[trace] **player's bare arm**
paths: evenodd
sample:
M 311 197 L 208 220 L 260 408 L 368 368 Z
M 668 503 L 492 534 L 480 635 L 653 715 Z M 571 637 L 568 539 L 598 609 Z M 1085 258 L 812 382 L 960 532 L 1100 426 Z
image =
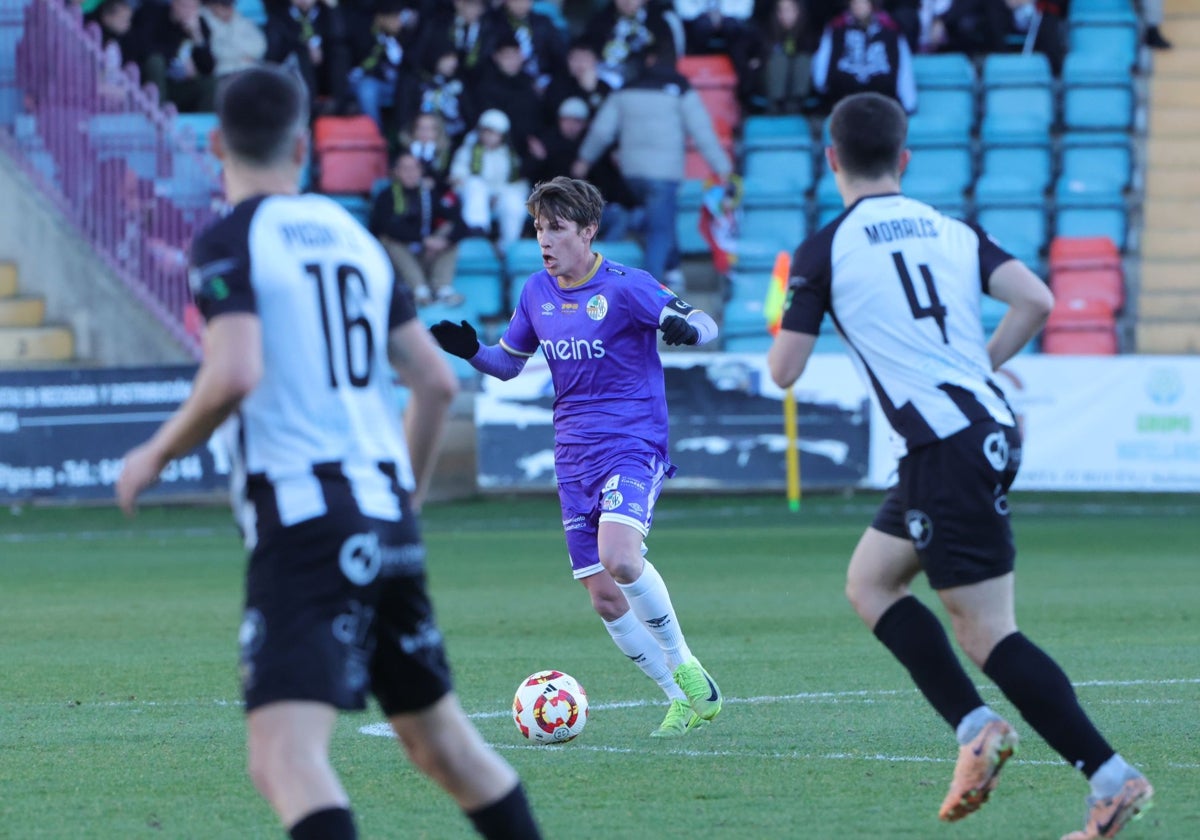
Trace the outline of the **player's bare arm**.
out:
M 1053 295 L 1045 283 L 1019 260 L 1010 260 L 998 266 L 990 275 L 988 292 L 991 296 L 1008 304 L 1010 308 L 988 342 L 987 349 L 993 370 L 997 369 L 1021 350 L 1044 326 L 1054 303 Z
M 785 329 L 781 329 L 776 336 L 767 356 L 768 368 L 775 384 L 782 388 L 790 387 L 799 379 L 814 348 L 817 336 Z
M 412 319 L 393 329 L 389 335 L 388 353 L 391 363 L 412 393 L 405 417 L 405 430 L 416 487 L 411 497 L 413 508 L 419 510 L 427 492 L 440 447 L 450 405 L 458 391 L 457 380 L 431 335 L 418 320 Z
M 181 456 L 208 439 L 215 430 L 257 385 L 262 375 L 262 346 L 261 323 L 257 315 L 246 313 L 230 313 L 213 318 L 204 333 L 204 359 L 196 375 L 190 395 L 179 408 L 148 441 L 127 453 L 116 487 L 118 502 L 127 515 L 133 515 L 138 495 L 157 480 L 159 473 L 171 459 Z

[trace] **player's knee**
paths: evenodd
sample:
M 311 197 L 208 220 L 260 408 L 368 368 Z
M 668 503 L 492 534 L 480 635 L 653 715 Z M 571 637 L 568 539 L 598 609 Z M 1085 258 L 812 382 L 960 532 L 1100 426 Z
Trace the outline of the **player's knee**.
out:
M 618 589 L 616 592 L 590 592 L 593 610 L 605 621 L 614 621 L 622 616 L 629 608 L 628 602 Z

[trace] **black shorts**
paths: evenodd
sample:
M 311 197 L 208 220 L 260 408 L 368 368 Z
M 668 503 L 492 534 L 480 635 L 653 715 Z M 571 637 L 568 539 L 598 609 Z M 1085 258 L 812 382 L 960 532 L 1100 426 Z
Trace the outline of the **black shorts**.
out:
M 402 520 L 393 522 L 364 517 L 352 503 L 338 504 L 322 517 L 263 533 L 251 554 L 247 573 L 246 608 L 239 636 L 242 687 L 247 711 L 272 702 L 302 700 L 326 703 L 343 710 L 365 709 L 367 692 L 373 693 L 387 716 L 427 708 L 452 689 L 452 678 L 425 584 L 425 554 L 415 520 L 405 498 Z
M 1001 576 L 1014 569 L 1015 549 L 1011 529 L 1007 493 L 1018 471 L 1022 452 L 1017 429 L 992 422 L 977 423 L 942 441 L 912 450 L 900 460 L 898 482 L 889 490 L 871 526 L 891 536 L 911 539 L 930 584 L 934 590 L 966 585 Z

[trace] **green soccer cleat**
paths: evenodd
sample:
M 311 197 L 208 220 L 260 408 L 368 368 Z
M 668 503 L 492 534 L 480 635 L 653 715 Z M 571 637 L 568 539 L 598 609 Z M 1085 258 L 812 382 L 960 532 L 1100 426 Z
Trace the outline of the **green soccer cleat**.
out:
M 698 717 L 706 721 L 712 721 L 721 710 L 724 701 L 719 687 L 697 659 L 693 656 L 675 669 L 673 676 L 676 683 L 684 692 L 692 709 Z
M 707 721 L 703 720 L 693 712 L 687 701 L 676 699 L 671 702 L 665 717 L 659 728 L 650 734 L 653 738 L 677 738 L 682 737 L 694 730 L 707 725 Z

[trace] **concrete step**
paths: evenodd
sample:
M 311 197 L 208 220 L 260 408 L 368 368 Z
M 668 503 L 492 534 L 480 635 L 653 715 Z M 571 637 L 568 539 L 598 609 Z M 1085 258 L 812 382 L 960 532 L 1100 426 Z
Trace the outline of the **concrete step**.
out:
M 1184 355 L 1200 353 L 1200 324 L 1195 323 L 1148 320 L 1139 322 L 1136 329 L 1136 352 L 1147 354 L 1161 354 Z
M 69 328 L 60 326 L 40 326 L 38 327 L 12 327 L 0 328 L 0 365 L 42 361 L 66 361 L 73 358 L 74 352 L 73 334 Z
M 1145 230 L 1165 230 L 1187 229 L 1195 232 L 1195 219 L 1200 218 L 1200 194 L 1187 197 L 1172 197 L 1148 196 L 1143 209 Z
M 1149 130 L 1150 136 L 1158 138 L 1194 137 L 1200 133 L 1200 108 L 1165 107 L 1153 107 L 1149 109 Z M 1200 68 L 1195 72 L 1200 76 Z
M 1153 71 L 1156 78 L 1177 77 L 1195 79 L 1200 70 L 1200 48 L 1173 45 L 1171 50 L 1158 51 L 1154 54 Z
M 17 293 L 18 283 L 18 276 L 16 264 L 5 262 L 0 262 L 0 298 L 10 297 Z
M 1192 197 L 1200 195 L 1200 170 L 1174 169 L 1156 166 L 1151 160 L 1148 165 L 1146 199 Z
M 1166 292 L 1144 293 L 1140 295 L 1138 303 L 1138 318 L 1144 320 L 1178 321 L 1179 320 L 1200 322 L 1200 288 L 1190 292 Z
M 1200 268 L 1190 261 L 1173 261 L 1144 259 L 1140 268 L 1140 287 L 1143 293 L 1156 293 L 1200 291 Z
M 1152 135 L 1149 140 L 1147 150 L 1147 159 L 1156 168 L 1164 167 L 1169 168 L 1192 168 L 1200 166 L 1200 144 L 1196 143 L 1194 139 L 1186 139 L 1178 137 L 1160 137 Z M 1200 86 L 1193 93 L 1200 101 Z
M 45 315 L 45 299 L 39 296 L 12 296 L 5 298 L 0 298 L 0 327 L 29 327 L 38 326 L 43 323 Z
M 1177 20 L 1191 16 L 1200 16 L 1200 0 L 1164 0 L 1163 6 L 1164 14 L 1164 21 L 1172 21 Z
M 1194 107 L 1199 99 L 1200 86 L 1195 78 L 1191 78 L 1176 76 L 1156 76 L 1151 81 L 1149 88 L 1150 104 L 1151 109 L 1162 107 L 1174 107 L 1187 108 Z
M 1180 229 L 1161 229 L 1147 228 L 1142 235 L 1141 251 L 1144 259 L 1193 260 L 1200 258 L 1200 238 L 1194 230 Z
M 1200 15 L 1194 12 L 1183 14 L 1176 12 L 1168 21 L 1165 13 L 1162 28 L 1163 34 L 1175 49 L 1186 50 L 1200 47 Z

